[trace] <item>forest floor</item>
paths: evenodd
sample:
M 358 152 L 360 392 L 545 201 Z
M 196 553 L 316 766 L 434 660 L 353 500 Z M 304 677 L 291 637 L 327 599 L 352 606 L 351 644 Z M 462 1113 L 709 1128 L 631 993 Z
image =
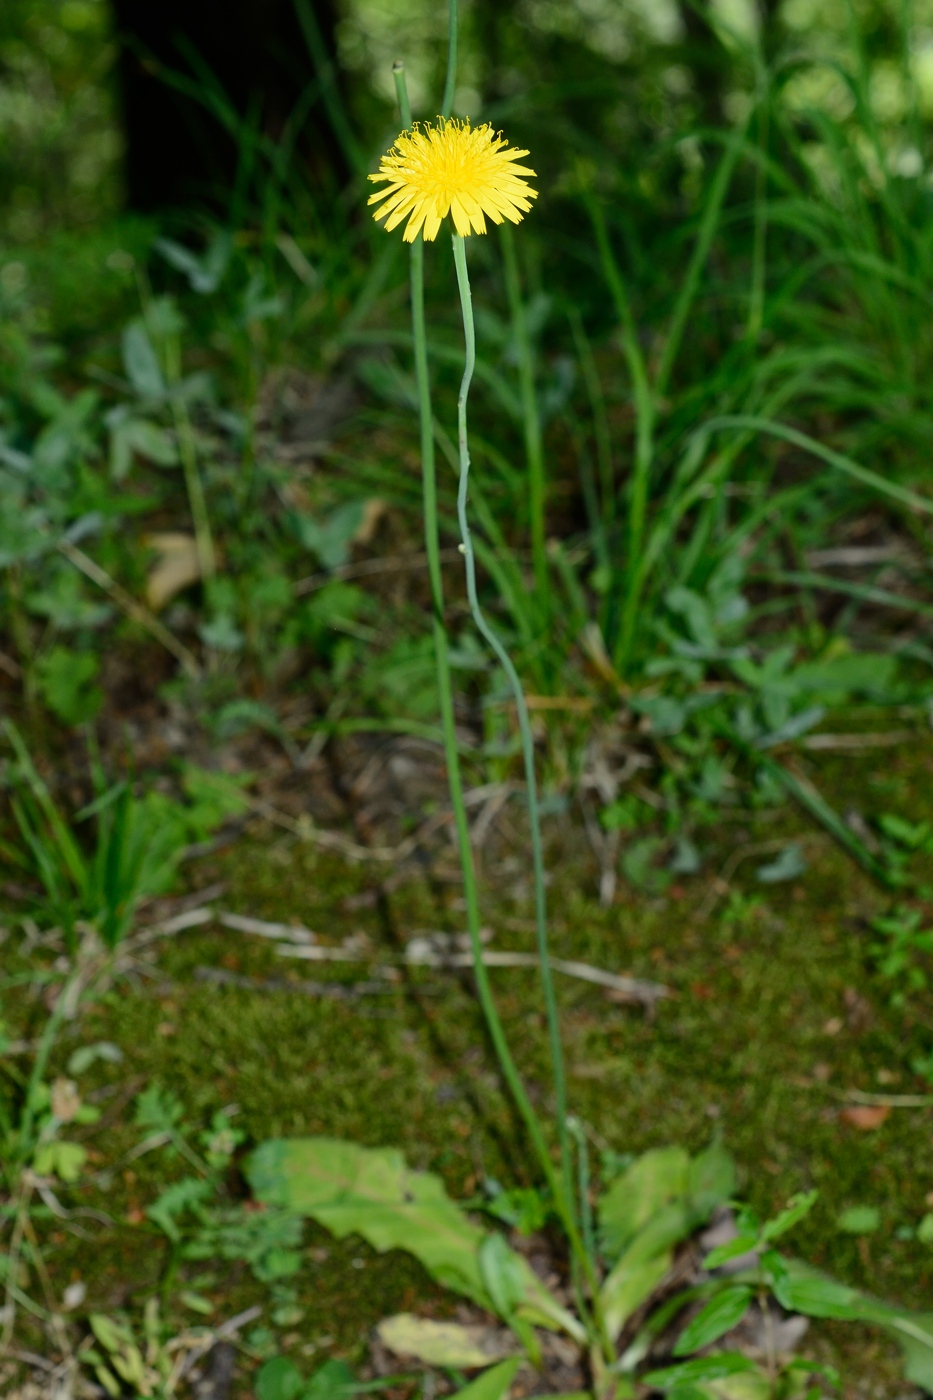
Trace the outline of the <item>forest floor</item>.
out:
M 278 1135 L 328 1134 L 372 1146 L 398 1145 L 413 1165 L 439 1171 L 454 1197 L 472 1197 L 486 1179 L 533 1185 L 534 1168 L 495 1071 L 468 973 L 405 965 L 399 955 L 411 937 L 462 930 L 462 903 L 453 846 L 395 865 L 349 860 L 271 822 L 260 821 L 235 840 L 186 866 L 188 893 L 150 912 L 153 918 L 205 906 L 204 923 L 155 941 L 71 1026 L 57 1049 L 53 1072 L 62 1073 L 77 1043 L 113 1042 L 124 1058 L 88 1069 L 81 1090 L 104 1111 L 98 1124 L 81 1131 L 94 1171 L 64 1195 L 69 1205 L 104 1213 L 79 1237 L 51 1221 L 46 1258 L 54 1290 L 83 1280 L 88 1310 L 111 1313 L 162 1289 L 170 1313 L 191 1322 L 181 1299 L 192 1294 L 220 1320 L 258 1303 L 265 1310 L 250 1343 L 255 1357 L 276 1349 L 300 1362 L 337 1355 L 363 1365 L 372 1328 L 384 1315 L 402 1310 L 449 1312 L 454 1305 L 410 1257 L 379 1255 L 355 1237 L 339 1242 L 310 1225 L 290 1307 L 270 1318 L 268 1294 L 243 1265 L 179 1261 L 145 1210 L 186 1165 L 170 1147 L 131 1156 L 142 1135 L 132 1110 L 138 1092 L 155 1083 L 178 1096 L 187 1122 L 202 1128 L 224 1107 L 250 1145 Z M 897 1008 L 872 956 L 871 923 L 892 901 L 795 808 L 724 818 L 702 870 L 649 897 L 620 882 L 611 906 L 599 903 L 599 867 L 575 810 L 546 819 L 554 955 L 664 984 L 671 993 L 649 1009 L 567 975 L 558 978 L 572 1105 L 595 1147 L 625 1153 L 676 1142 L 696 1151 L 719 1133 L 739 1164 L 742 1197 L 767 1214 L 797 1191 L 819 1188 L 818 1204 L 791 1239 L 794 1252 L 848 1282 L 922 1310 L 933 1286 L 933 1252 L 915 1234 L 933 1199 L 929 1086 L 910 1066 L 933 1042 L 930 994 L 921 991 Z M 919 732 L 886 749 L 807 759 L 837 810 L 933 817 L 933 741 Z M 484 913 L 492 948 L 529 951 L 534 943 L 521 807 L 513 798 L 491 815 L 480 857 Z M 878 1333 L 840 1324 L 811 1324 L 803 1350 L 841 1367 L 846 1398 L 907 1396 L 893 1349 Z M 517 1056 L 539 1106 L 549 1107 L 546 1038 L 535 971 L 501 968 L 490 974 Z M 280 956 L 270 939 L 221 924 L 221 914 L 301 926 L 358 959 L 311 964 Z M 799 840 L 808 868 L 786 883 L 764 885 L 754 873 L 791 835 Z M 854 1205 L 878 1209 L 880 1228 L 855 1237 L 839 1227 L 840 1213 Z M 233 1395 L 250 1395 L 248 1355 L 241 1363 Z M 20 947 L 10 939 L 0 955 L 15 973 Z M 418 769 L 403 745 L 389 762 Z M 23 1002 L 23 1032 L 37 1010 Z

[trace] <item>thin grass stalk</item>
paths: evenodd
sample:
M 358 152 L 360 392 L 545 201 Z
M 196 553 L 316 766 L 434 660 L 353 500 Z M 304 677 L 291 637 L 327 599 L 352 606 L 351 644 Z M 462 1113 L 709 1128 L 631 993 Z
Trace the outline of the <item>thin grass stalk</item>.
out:
M 431 401 L 424 302 L 424 242 L 419 235 L 410 252 L 412 317 L 415 369 L 419 413 L 425 541 L 432 601 L 432 624 L 445 755 L 452 808 L 463 880 L 468 932 L 479 1001 L 501 1071 L 524 1123 L 577 1257 L 585 1256 L 563 1174 L 556 1173 L 540 1124 L 511 1053 L 492 993 L 483 957 L 478 893 L 456 736 L 448 641 L 444 620 L 443 582 L 441 573 L 433 419 Z M 411 127 L 411 111 L 403 64 L 395 64 L 393 70 L 403 124 Z
M 597 454 L 601 499 L 601 512 L 605 528 L 610 529 L 616 512 L 611 436 L 603 391 L 593 353 L 579 310 L 575 305 L 571 305 L 567 312 L 574 338 L 577 355 L 590 403 Z
M 756 174 L 751 288 L 747 329 L 747 338 L 752 345 L 757 342 L 763 328 L 766 282 L 768 211 L 767 195 L 768 187 L 767 157 L 770 125 L 770 107 L 767 70 L 763 70 L 760 79 L 762 90 L 758 103 L 759 123 L 758 137 L 759 159 Z
M 455 92 L 458 58 L 458 0 L 449 0 L 449 19 L 448 52 L 446 75 L 440 115 L 446 118 L 451 114 Z M 410 114 L 406 125 L 411 126 Z
M 703 269 L 708 259 L 717 230 L 724 200 L 748 129 L 749 116 L 745 122 L 735 130 L 722 156 L 711 187 L 693 251 L 675 307 L 654 381 L 654 392 L 656 399 L 662 399 L 667 391 L 671 375 L 681 347 L 691 309 L 696 298 Z
M 195 534 L 196 553 L 202 582 L 209 583 L 216 573 L 216 557 L 207 503 L 199 468 L 194 432 L 187 406 L 179 395 L 173 393 L 171 402 L 179 450 Z M 176 387 L 182 377 L 181 350 L 176 333 L 167 337 L 165 349 L 167 374 L 170 384 Z
M 465 366 L 458 399 L 458 441 L 460 461 L 460 475 L 458 491 L 458 516 L 465 562 L 469 606 L 476 626 L 496 656 L 509 682 L 516 708 L 525 770 L 535 896 L 536 930 L 541 979 L 547 1019 L 564 1190 L 569 1200 L 572 1192 L 572 1166 L 567 1121 L 566 1077 L 556 997 L 550 963 L 544 867 L 533 738 L 529 714 L 521 682 L 510 656 L 484 615 L 478 598 L 474 552 L 467 510 L 470 462 L 467 426 L 467 405 L 475 358 L 475 329 L 464 239 L 455 233 L 452 237 L 464 328 L 465 348 Z
M 624 600 L 618 638 L 614 640 L 613 658 L 616 668 L 623 676 L 630 654 L 635 627 L 638 590 L 636 586 L 647 511 L 648 482 L 654 454 L 654 433 L 656 417 L 656 405 L 627 292 L 611 246 L 603 211 L 594 197 L 588 196 L 587 203 L 596 238 L 602 271 L 612 296 L 620 323 L 621 340 L 632 383 L 636 424 L 634 465 L 629 487 L 627 546 L 623 575 Z
M 545 468 L 540 416 L 536 394 L 534 357 L 523 299 L 513 232 L 510 224 L 506 220 L 499 226 L 503 254 L 506 290 L 509 303 L 518 363 L 523 432 L 528 475 L 529 519 L 533 570 L 536 597 L 545 622 L 550 613 L 549 580 L 546 542 L 546 491 Z
M 312 6 L 307 0 L 293 0 L 296 15 L 320 85 L 322 100 L 332 129 L 348 163 L 358 175 L 366 170 L 366 154 L 356 137 L 339 88 L 334 61 L 328 52 Z

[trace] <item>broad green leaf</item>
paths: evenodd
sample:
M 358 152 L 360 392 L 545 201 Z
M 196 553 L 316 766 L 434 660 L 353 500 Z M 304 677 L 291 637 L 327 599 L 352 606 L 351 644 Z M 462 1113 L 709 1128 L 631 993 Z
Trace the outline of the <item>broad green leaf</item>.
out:
M 489 1328 L 463 1326 L 455 1322 L 427 1319 L 404 1313 L 383 1320 L 376 1329 L 379 1338 L 389 1350 L 401 1357 L 413 1357 L 430 1365 L 467 1370 L 490 1366 L 516 1350 L 514 1345 L 503 1345 L 504 1334 Z
M 739 1353 L 725 1352 L 654 1371 L 642 1377 L 643 1383 L 665 1391 L 676 1391 L 679 1386 L 704 1384 L 744 1374 L 753 1374 L 758 1370 L 752 1361 Z
M 646 1258 L 631 1260 L 627 1252 L 604 1281 L 600 1293 L 601 1306 L 606 1329 L 612 1340 L 616 1339 L 624 1324 L 651 1294 L 667 1273 L 671 1265 L 672 1255 L 668 1250 Z
M 603 1246 L 609 1258 L 618 1258 L 634 1237 L 662 1207 L 686 1196 L 690 1167 L 689 1153 L 679 1147 L 652 1149 L 642 1156 L 614 1181 L 599 1205 L 599 1220 Z
M 136 393 L 145 398 L 159 398 L 165 393 L 165 382 L 159 361 L 143 321 L 138 320 L 131 323 L 125 328 L 122 339 L 123 358 L 125 371 Z
M 867 1320 L 867 1300 L 856 1290 L 830 1279 L 814 1275 L 792 1273 L 785 1277 L 777 1278 L 774 1283 L 774 1293 L 781 1305 L 789 1311 L 799 1312 L 807 1316 L 848 1320 Z
M 500 1363 L 485 1372 L 453 1396 L 450 1400 L 502 1400 L 507 1393 L 521 1362 L 522 1357 L 514 1357 Z
M 333 1397 L 349 1397 L 356 1383 L 353 1372 L 348 1364 L 343 1360 L 332 1358 L 323 1363 L 310 1377 L 302 1394 L 301 1400 L 333 1400 Z
M 646 1260 L 661 1254 L 688 1237 L 700 1219 L 687 1202 L 683 1200 L 670 1203 L 659 1210 L 629 1243 L 624 1256 L 631 1263 Z
M 519 1255 L 510 1249 L 503 1236 L 493 1233 L 486 1236 L 479 1248 L 479 1262 L 482 1279 L 495 1310 L 502 1317 L 509 1318 L 525 1299 L 527 1263 Z
M 256 1400 L 296 1400 L 303 1388 L 304 1384 L 302 1376 L 296 1365 L 289 1359 L 279 1356 L 267 1361 L 259 1370 L 255 1383 Z
M 752 1296 L 751 1289 L 740 1284 L 724 1289 L 712 1298 L 690 1322 L 680 1335 L 673 1349 L 674 1356 L 685 1356 L 709 1346 L 738 1324 L 748 1309 Z
M 408 1169 L 400 1152 L 394 1149 L 368 1149 L 330 1138 L 316 1137 L 265 1142 L 253 1153 L 247 1165 L 247 1175 L 257 1200 L 314 1218 L 339 1238 L 357 1232 L 381 1253 L 397 1247 L 415 1255 L 438 1281 L 488 1308 L 492 1304 L 481 1276 L 478 1253 L 484 1234 L 446 1194 L 440 1177 Z
M 267 1142 L 255 1150 L 247 1164 L 246 1173 L 257 1199 L 315 1219 L 339 1237 L 357 1232 L 381 1253 L 397 1247 L 413 1254 L 440 1283 L 507 1317 L 516 1313 L 533 1324 L 566 1332 L 579 1341 L 585 1338 L 580 1322 L 553 1297 L 528 1264 L 498 1236 L 490 1236 L 471 1221 L 461 1207 L 447 1196 L 440 1178 L 432 1174 L 410 1170 L 396 1149 L 370 1149 L 333 1139 L 321 1137 Z M 482 1246 L 486 1268 L 499 1296 L 492 1297 L 479 1255 Z

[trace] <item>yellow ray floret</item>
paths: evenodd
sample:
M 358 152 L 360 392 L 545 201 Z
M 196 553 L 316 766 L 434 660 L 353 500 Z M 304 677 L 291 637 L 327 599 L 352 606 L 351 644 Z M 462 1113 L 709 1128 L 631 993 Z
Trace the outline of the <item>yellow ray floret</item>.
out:
M 522 149 L 507 149 L 507 141 L 486 123 L 473 129 L 468 121 L 438 118 L 438 124 L 426 123 L 399 134 L 390 151 L 382 157 L 379 172 L 368 176 L 373 182 L 388 182 L 387 187 L 372 195 L 367 203 L 382 205 L 373 213 L 376 220 L 386 219 L 385 230 L 391 231 L 407 218 L 404 241 L 413 242 L 421 229 L 427 242 L 435 239 L 443 219 L 450 213 L 457 234 L 486 233 L 486 215 L 497 225 L 505 219 L 518 224 L 538 193 L 522 177 L 535 175 L 534 171 L 516 162 L 530 153 Z

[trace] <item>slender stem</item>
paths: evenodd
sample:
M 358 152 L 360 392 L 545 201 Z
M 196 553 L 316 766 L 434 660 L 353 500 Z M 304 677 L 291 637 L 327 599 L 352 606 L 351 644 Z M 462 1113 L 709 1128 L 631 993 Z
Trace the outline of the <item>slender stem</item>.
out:
M 458 0 L 449 0 L 449 24 L 448 57 L 445 84 L 440 115 L 447 117 L 451 114 L 455 92 L 458 56 Z
M 216 574 L 216 558 L 207 505 L 199 470 L 194 432 L 186 404 L 178 395 L 172 395 L 172 409 L 194 530 L 199 569 L 203 583 L 208 583 Z M 176 333 L 167 336 L 166 349 L 167 377 L 172 385 L 177 385 L 181 378 L 181 351 Z
M 425 543 L 432 600 L 432 623 L 446 763 L 455 828 L 463 878 L 468 931 L 479 1000 L 502 1073 L 532 1139 L 533 1146 L 561 1214 L 576 1229 L 566 1191 L 557 1176 L 540 1125 L 511 1054 L 491 990 L 483 957 L 478 893 L 456 736 L 448 640 L 444 623 L 444 604 L 440 554 L 433 417 L 431 403 L 424 301 L 424 242 L 419 236 L 410 250 L 412 319 L 416 383 L 419 409 Z M 410 108 L 403 65 L 397 63 L 393 69 L 403 122 L 410 121 Z
M 524 438 L 529 484 L 529 511 L 533 569 L 537 599 L 545 616 L 550 612 L 548 590 L 549 586 L 546 541 L 545 503 L 546 497 L 545 468 L 540 419 L 535 384 L 534 357 L 522 295 L 518 265 L 512 228 L 508 221 L 499 225 L 504 258 L 505 279 L 517 352 Z
M 464 326 L 466 361 L 458 401 L 458 430 L 460 465 L 458 497 L 458 517 L 463 545 L 469 606 L 476 626 L 495 654 L 507 676 L 516 707 L 525 768 L 535 894 L 537 946 L 548 1027 L 554 1084 L 558 1133 L 565 1192 L 571 1196 L 571 1161 L 566 1119 L 566 1082 L 558 1013 L 549 955 L 545 882 L 533 738 L 527 705 L 521 683 L 509 654 L 485 618 L 478 599 L 474 553 L 467 511 L 470 461 L 467 428 L 467 402 L 475 361 L 475 332 L 470 288 L 463 236 L 453 234 L 453 245 Z

